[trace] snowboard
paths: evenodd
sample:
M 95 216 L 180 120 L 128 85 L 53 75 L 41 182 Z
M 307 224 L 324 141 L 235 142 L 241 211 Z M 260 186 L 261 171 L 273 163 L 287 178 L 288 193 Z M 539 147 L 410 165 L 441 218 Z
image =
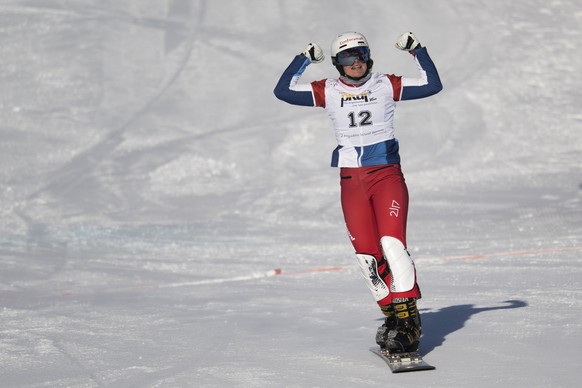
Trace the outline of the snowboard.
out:
M 433 370 L 437 368 L 427 363 L 417 352 L 401 353 L 395 353 L 391 354 L 384 350 L 382 350 L 378 347 L 374 347 L 369 350 L 377 355 L 386 362 L 393 373 L 414 372 L 414 371 Z

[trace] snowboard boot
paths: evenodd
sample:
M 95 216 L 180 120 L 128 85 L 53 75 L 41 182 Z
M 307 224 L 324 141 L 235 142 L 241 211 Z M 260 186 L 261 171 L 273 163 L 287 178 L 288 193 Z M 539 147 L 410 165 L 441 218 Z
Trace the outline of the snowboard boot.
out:
M 392 304 L 384 306 L 380 306 L 381 309 L 386 318 L 382 326 L 378 327 L 376 335 L 376 342 L 382 350 L 387 350 L 386 345 L 388 338 L 388 334 L 392 331 L 396 329 L 397 320 L 396 313 Z
M 389 331 L 386 336 L 385 348 L 391 353 L 413 352 L 418 350 L 421 333 L 421 326 L 420 315 L 417 309 L 415 298 L 404 298 L 396 300 L 392 303 L 396 319 L 395 328 Z

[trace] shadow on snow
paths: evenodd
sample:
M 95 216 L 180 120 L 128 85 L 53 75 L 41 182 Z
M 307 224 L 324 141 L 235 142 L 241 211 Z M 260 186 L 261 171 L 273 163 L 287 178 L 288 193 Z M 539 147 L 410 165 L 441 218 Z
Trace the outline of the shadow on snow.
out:
M 520 308 L 528 306 L 527 302 L 518 300 L 503 301 L 504 305 L 491 307 L 475 307 L 475 305 L 467 304 L 446 307 L 436 311 L 421 313 L 422 324 L 424 333 L 421 342 L 421 353 L 427 354 L 444 343 L 448 335 L 463 328 L 468 320 L 474 315 L 480 313 L 489 311 Z

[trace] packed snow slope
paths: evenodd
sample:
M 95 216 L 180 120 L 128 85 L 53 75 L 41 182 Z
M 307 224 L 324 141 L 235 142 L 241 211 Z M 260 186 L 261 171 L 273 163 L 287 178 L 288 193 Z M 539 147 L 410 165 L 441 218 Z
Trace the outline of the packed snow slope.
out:
M 475 387 L 574 387 L 580 385 L 582 286 L 582 4 L 574 0 L 487 1 L 471 0 L 431 1 L 179 0 L 1 0 L 0 5 L 0 166 L 0 386 L 5 387 Z M 396 376 L 370 351 L 381 315 L 358 272 L 339 208 L 338 171 L 328 166 L 335 139 L 324 110 L 287 106 L 271 93 L 284 67 L 311 41 L 321 44 L 327 57 L 324 63 L 308 67 L 304 82 L 338 75 L 330 62 L 329 44 L 338 32 L 357 29 L 369 38 L 376 71 L 411 76 L 418 74 L 411 56 L 394 48 L 396 37 L 411 30 L 428 49 L 439 70 L 445 90 L 429 99 L 399 103 L 395 122 L 411 197 L 408 247 L 415 261 L 424 298 L 419 302 L 423 320 L 422 352 L 437 370 Z

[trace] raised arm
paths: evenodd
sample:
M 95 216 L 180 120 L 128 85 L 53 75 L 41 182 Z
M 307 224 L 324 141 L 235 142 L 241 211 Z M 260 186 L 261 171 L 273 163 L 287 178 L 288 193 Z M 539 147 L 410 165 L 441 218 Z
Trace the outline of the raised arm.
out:
M 315 98 L 311 84 L 300 84 L 299 79 L 309 64 L 314 63 L 319 63 L 323 61 L 324 57 L 322 50 L 317 44 L 310 43 L 302 54 L 297 55 L 283 73 L 274 89 L 274 93 L 277 98 L 291 104 L 305 106 L 316 106 Z
M 400 100 L 409 100 L 423 98 L 433 95 L 441 91 L 443 87 L 437 69 L 429 55 L 427 49 L 421 46 L 419 42 L 413 34 L 409 32 L 401 35 L 396 44 L 397 48 L 405 51 L 409 51 L 414 57 L 418 67 L 420 75 L 418 78 L 402 77 L 402 91 Z

